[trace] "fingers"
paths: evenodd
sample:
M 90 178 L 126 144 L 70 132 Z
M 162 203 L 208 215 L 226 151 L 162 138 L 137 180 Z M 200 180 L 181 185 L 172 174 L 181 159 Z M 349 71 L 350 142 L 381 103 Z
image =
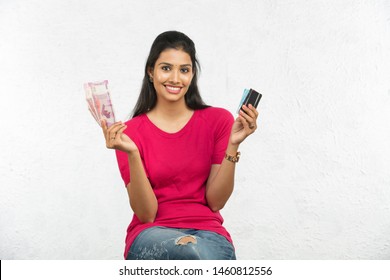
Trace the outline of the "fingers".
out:
M 115 138 L 121 129 L 125 126 L 122 122 L 117 122 L 119 123 L 114 123 L 107 131 L 107 139 L 111 139 L 109 140 L 115 139 Z
M 250 103 L 249 106 L 243 105 L 242 109 L 240 111 L 240 116 L 244 118 L 246 121 L 250 130 L 255 130 L 257 127 L 256 121 L 258 116 L 258 113 L 255 107 L 253 107 Z
M 255 107 L 253 107 L 250 103 L 248 106 L 244 105 L 242 106 L 242 110 L 248 115 L 252 118 L 255 119 L 257 118 L 258 113 Z
M 106 135 L 107 129 L 107 125 L 105 120 L 103 120 L 105 119 L 101 120 L 101 126 L 103 130 L 104 135 Z
M 245 131 L 246 131 L 250 130 L 248 120 L 247 122 L 246 118 L 240 115 L 239 118 L 240 121 L 243 126 Z
M 121 122 L 117 122 L 112 125 L 108 128 L 107 128 L 106 124 L 102 122 L 102 125 L 106 141 L 106 146 L 109 148 L 113 148 L 115 141 L 115 140 L 120 139 L 120 136 L 127 127 L 126 125 Z
M 119 127 L 119 129 L 114 133 L 116 134 L 112 134 L 110 135 L 111 137 L 110 139 L 114 141 L 118 139 L 120 139 L 120 137 L 123 132 L 127 127 L 127 125 L 123 124 Z

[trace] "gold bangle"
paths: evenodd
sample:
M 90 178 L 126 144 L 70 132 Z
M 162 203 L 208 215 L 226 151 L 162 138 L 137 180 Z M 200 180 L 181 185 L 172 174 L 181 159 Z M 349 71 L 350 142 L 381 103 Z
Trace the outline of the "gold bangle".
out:
M 226 153 L 225 155 L 225 159 L 226 159 L 231 162 L 235 163 L 239 161 L 240 156 L 240 152 L 237 152 L 235 156 L 229 155 Z

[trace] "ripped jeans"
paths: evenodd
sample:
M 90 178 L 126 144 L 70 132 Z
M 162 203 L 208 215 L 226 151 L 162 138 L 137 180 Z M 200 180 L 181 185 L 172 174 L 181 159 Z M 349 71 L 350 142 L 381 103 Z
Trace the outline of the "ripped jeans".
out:
M 209 231 L 189 229 L 179 229 L 156 226 L 143 230 L 134 241 L 127 255 L 127 260 L 236 260 L 234 247 L 225 237 L 216 233 Z

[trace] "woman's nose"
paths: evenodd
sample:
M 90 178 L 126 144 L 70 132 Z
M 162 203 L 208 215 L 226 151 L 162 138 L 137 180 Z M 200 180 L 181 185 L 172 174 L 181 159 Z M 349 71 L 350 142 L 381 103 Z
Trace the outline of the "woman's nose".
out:
M 177 71 L 171 71 L 170 79 L 172 83 L 178 83 L 179 81 L 179 72 Z

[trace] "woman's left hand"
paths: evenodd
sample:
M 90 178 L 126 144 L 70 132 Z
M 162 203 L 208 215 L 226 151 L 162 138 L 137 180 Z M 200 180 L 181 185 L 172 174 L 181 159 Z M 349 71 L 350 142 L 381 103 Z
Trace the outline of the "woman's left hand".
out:
M 249 106 L 244 105 L 240 111 L 239 115 L 236 119 L 233 125 L 231 133 L 230 140 L 231 144 L 238 145 L 245 140 L 245 138 L 254 132 L 257 128 L 257 118 L 259 114 L 255 107 L 254 108 L 250 103 Z

